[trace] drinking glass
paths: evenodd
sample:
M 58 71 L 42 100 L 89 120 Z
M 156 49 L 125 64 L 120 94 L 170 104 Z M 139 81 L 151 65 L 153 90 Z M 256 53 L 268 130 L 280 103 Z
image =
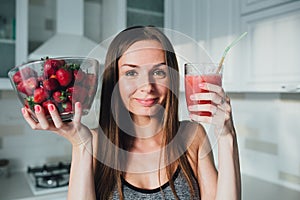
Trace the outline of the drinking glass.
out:
M 209 83 L 217 85 L 222 86 L 222 71 L 218 72 L 217 73 L 219 65 L 216 63 L 187 63 L 184 65 L 185 79 L 185 90 L 186 100 L 187 106 L 190 106 L 200 104 L 212 104 L 211 100 L 193 100 L 189 97 L 193 94 L 198 93 L 205 93 L 209 92 L 209 91 L 199 87 L 200 82 L 201 83 Z M 190 114 L 194 114 L 202 116 L 212 116 L 212 113 L 208 111 L 190 111 L 189 110 Z

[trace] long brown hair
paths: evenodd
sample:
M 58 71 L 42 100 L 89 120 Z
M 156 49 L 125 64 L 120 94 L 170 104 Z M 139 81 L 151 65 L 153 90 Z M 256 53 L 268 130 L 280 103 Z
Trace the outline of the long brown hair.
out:
M 156 40 L 161 44 L 165 54 L 166 65 L 169 66 L 170 81 L 169 90 L 166 101 L 163 116 L 163 130 L 164 134 L 162 146 L 167 146 L 173 139 L 179 130 L 178 107 L 179 79 L 177 59 L 172 45 L 169 40 L 163 32 L 157 28 L 150 26 L 145 27 L 139 26 L 129 28 L 119 33 L 113 40 L 110 45 L 106 56 L 102 87 L 101 100 L 100 119 L 99 123 L 104 136 L 114 145 L 120 149 L 129 150 L 133 138 L 124 133 L 117 125 L 126 119 L 120 117 L 121 110 L 125 109 L 117 90 L 116 99 L 113 93 L 116 93 L 115 88 L 118 84 L 118 60 L 133 43 L 143 40 Z M 119 151 L 109 145 L 100 138 L 99 141 L 99 149 L 105 162 L 101 162 L 97 160 L 95 172 L 95 187 L 97 199 L 103 200 L 110 199 L 114 190 L 118 191 L 120 199 L 124 199 L 121 180 L 122 172 L 118 167 L 121 162 L 126 162 L 126 156 Z M 171 163 L 166 166 L 167 176 L 172 190 L 177 200 L 178 198 L 175 189 L 172 177 L 175 169 L 178 165 L 181 169 L 189 185 L 191 193 L 194 194 L 192 182 L 193 174 L 189 165 L 186 153 L 181 145 L 173 145 L 164 152 L 164 158 L 166 163 Z M 174 162 L 170 162 L 171 155 L 180 154 Z M 107 166 L 106 162 L 113 163 L 113 166 Z

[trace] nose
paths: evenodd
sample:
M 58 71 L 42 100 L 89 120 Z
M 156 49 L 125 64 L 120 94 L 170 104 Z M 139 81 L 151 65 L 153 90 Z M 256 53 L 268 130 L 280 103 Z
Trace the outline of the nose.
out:
M 153 91 L 154 87 L 154 82 L 151 77 L 152 76 L 146 75 L 140 78 L 140 82 L 139 86 L 140 90 L 144 92 L 149 93 L 152 91 Z

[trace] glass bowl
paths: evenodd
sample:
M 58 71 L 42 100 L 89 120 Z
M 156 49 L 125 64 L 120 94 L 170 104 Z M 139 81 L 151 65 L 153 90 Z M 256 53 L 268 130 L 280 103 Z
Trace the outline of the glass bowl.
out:
M 9 79 L 15 91 L 23 106 L 27 108 L 33 118 L 36 120 L 34 110 L 34 106 L 38 104 L 41 105 L 48 119 L 52 120 L 48 110 L 47 106 L 50 102 L 55 105 L 63 121 L 67 121 L 73 119 L 74 110 L 73 110 L 75 102 L 81 102 L 83 110 L 83 115 L 88 114 L 94 99 L 97 90 L 100 64 L 97 59 L 84 57 L 60 57 L 56 58 L 48 58 L 36 61 L 29 62 L 13 68 L 8 72 Z

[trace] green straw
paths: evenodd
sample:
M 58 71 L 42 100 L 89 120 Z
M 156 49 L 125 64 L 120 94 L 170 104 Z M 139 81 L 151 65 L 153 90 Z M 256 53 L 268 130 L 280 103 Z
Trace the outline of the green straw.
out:
M 229 50 L 240 41 L 243 37 L 247 35 L 247 32 L 245 32 L 236 39 L 229 45 L 227 46 L 224 52 L 218 67 L 217 72 L 218 73 L 220 72 L 223 65 L 223 63 L 225 59 L 225 57 Z

